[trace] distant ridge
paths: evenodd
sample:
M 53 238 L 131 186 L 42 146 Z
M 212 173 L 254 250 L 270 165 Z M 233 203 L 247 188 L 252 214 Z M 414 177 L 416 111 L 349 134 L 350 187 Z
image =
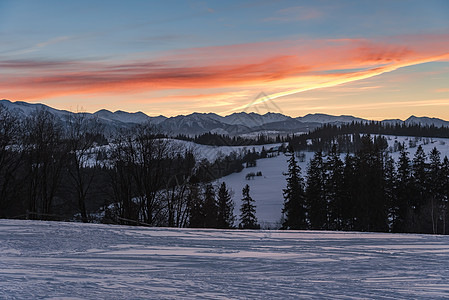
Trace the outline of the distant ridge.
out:
M 180 115 L 173 117 L 158 116 L 152 117 L 140 112 L 131 113 L 120 110 L 113 112 L 103 109 L 93 113 L 82 113 L 89 117 L 96 117 L 111 131 L 117 130 L 121 128 L 128 128 L 137 124 L 148 122 L 157 126 L 163 131 L 174 134 L 194 135 L 209 132 L 234 135 L 253 133 L 293 133 L 306 132 L 315 128 L 320 127 L 324 124 L 342 124 L 354 122 L 371 122 L 369 120 L 348 115 L 337 116 L 319 113 L 307 115 L 295 118 L 278 113 L 269 113 L 263 114 L 241 112 L 223 116 L 213 113 L 194 113 L 187 115 Z M 64 110 L 59 110 L 43 104 L 18 101 L 14 102 L 3 99 L 0 104 L 19 117 L 23 119 L 37 109 L 46 109 L 63 121 L 75 113 Z M 449 121 L 436 118 L 411 116 L 405 120 L 395 119 L 384 120 L 380 122 L 391 124 L 404 124 L 408 125 L 415 124 L 440 127 L 442 126 L 449 127 Z

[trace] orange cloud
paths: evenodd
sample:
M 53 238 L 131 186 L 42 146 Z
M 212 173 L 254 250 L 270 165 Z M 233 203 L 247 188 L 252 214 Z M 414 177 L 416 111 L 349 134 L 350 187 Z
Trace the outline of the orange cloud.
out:
M 72 95 L 80 95 L 130 93 L 149 91 L 196 89 L 205 90 L 200 94 L 214 94 L 209 90 L 218 88 L 243 89 L 271 92 L 269 98 L 273 99 L 300 92 L 329 87 L 368 78 L 403 67 L 449 58 L 449 35 L 429 35 L 427 36 L 407 36 L 376 40 L 354 39 L 299 40 L 253 43 L 215 47 L 206 47 L 174 51 L 162 57 L 118 62 L 15 60 L 0 60 L 0 83 L 1 97 L 13 99 L 38 99 Z M 262 98 L 259 102 L 267 101 Z

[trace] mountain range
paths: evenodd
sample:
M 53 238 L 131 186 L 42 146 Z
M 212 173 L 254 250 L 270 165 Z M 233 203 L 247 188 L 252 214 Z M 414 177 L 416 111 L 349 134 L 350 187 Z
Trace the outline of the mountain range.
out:
M 277 113 L 267 113 L 262 115 L 253 112 L 249 113 L 243 112 L 235 113 L 225 116 L 221 116 L 214 113 L 194 113 L 187 115 L 180 115 L 173 117 L 158 116 L 154 117 L 149 116 L 142 112 L 131 113 L 119 110 L 114 112 L 104 109 L 92 113 L 82 113 L 89 117 L 95 117 L 111 132 L 121 128 L 128 128 L 140 123 L 149 122 L 159 127 L 162 131 L 174 134 L 194 135 L 209 132 L 233 135 L 268 132 L 273 133 L 291 133 L 306 132 L 312 129 L 322 126 L 324 124 L 341 124 L 355 122 L 369 122 L 369 120 L 347 115 L 336 116 L 324 114 L 310 114 L 300 117 L 292 117 Z M 1 105 L 20 118 L 25 118 L 37 109 L 44 109 L 53 114 L 62 121 L 66 121 L 74 112 L 55 109 L 44 104 L 30 103 L 18 101 L 14 102 L 5 99 L 0 101 Z M 394 119 L 384 120 L 381 122 L 393 124 L 398 123 L 408 124 L 433 125 L 439 127 L 444 126 L 449 127 L 449 121 L 435 118 L 410 116 L 407 120 Z

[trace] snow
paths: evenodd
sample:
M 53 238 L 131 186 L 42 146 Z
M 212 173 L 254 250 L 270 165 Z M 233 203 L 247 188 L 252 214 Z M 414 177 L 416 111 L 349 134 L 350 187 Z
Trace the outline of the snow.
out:
M 393 146 L 395 141 L 398 141 L 398 143 L 404 143 L 407 148 L 406 152 L 409 152 L 409 156 L 412 160 L 418 146 L 421 145 L 425 153 L 428 157 L 432 149 L 435 147 L 441 152 L 441 158 L 442 160 L 445 156 L 449 157 L 449 138 L 417 138 L 416 147 L 409 148 L 409 140 L 416 140 L 416 137 L 396 136 L 385 136 L 388 140 L 389 146 Z M 399 156 L 399 152 L 395 152 L 390 155 L 397 161 Z M 427 144 L 424 143 L 424 140 L 428 140 L 429 143 Z
M 210 162 L 214 162 L 218 157 L 231 154 L 233 152 L 238 154 L 242 154 L 246 151 L 253 151 L 253 147 L 256 152 L 260 152 L 264 148 L 267 150 L 273 147 L 277 147 L 283 144 L 280 143 L 260 145 L 238 146 L 217 146 L 203 145 L 188 141 L 173 139 L 167 139 L 174 147 L 179 146 L 183 149 L 191 149 L 194 154 L 196 159 L 199 161 L 206 159 Z
M 0 299 L 116 299 L 239 299 L 246 298 L 269 299 L 325 298 L 340 299 L 359 299 L 363 298 L 402 299 L 449 298 L 449 285 L 447 281 L 449 274 L 449 237 L 429 235 L 306 231 L 267 231 L 155 228 L 134 227 L 92 224 L 12 220 L 0 220 Z
M 283 194 L 283 190 L 286 186 L 286 181 L 283 173 L 287 171 L 287 161 L 288 157 L 281 153 L 280 155 L 272 158 L 258 159 L 256 167 L 246 168 L 238 173 L 234 173 L 219 179 L 218 182 L 225 182 L 228 187 L 234 191 L 234 200 L 235 204 L 234 215 L 239 216 L 240 212 L 239 210 L 242 204 L 242 190 L 247 183 L 250 187 L 250 195 L 255 200 L 256 210 L 256 215 L 262 228 L 280 228 L 281 213 L 284 201 Z M 299 164 L 305 173 L 307 163 L 314 154 L 310 152 L 306 152 L 306 161 Z M 257 176 L 249 180 L 245 179 L 246 175 L 251 172 L 257 173 L 258 171 L 262 171 L 262 176 Z

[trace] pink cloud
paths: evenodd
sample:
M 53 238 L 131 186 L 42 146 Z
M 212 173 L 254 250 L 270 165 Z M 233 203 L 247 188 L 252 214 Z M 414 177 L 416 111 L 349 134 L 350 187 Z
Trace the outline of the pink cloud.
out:
M 332 86 L 374 76 L 406 66 L 436 60 L 447 59 L 449 51 L 449 36 L 423 35 L 425 36 L 406 36 L 376 40 L 355 39 L 317 40 L 294 40 L 196 48 L 174 51 L 162 57 L 129 61 L 105 62 L 80 61 L 0 60 L 0 88 L 3 93 L 1 97 L 15 99 L 37 99 L 67 95 L 123 93 L 177 89 L 201 89 L 245 87 L 251 88 L 258 87 L 267 90 L 271 88 L 284 89 L 282 96 L 292 92 Z

